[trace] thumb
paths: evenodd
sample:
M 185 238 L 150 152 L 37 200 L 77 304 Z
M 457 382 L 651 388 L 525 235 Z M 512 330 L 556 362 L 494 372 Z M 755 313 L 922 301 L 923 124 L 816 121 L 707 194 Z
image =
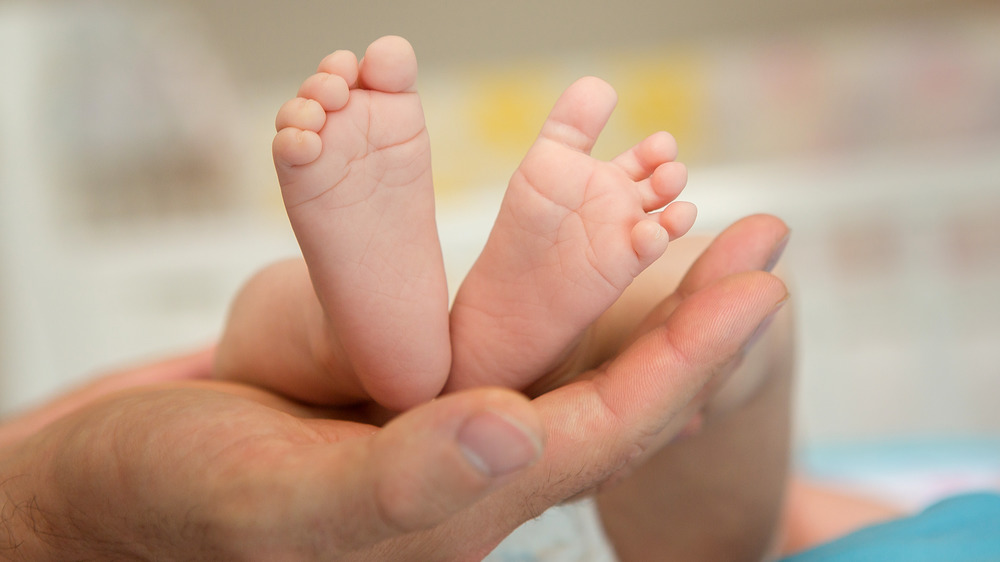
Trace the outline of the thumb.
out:
M 320 457 L 308 461 L 307 478 L 301 489 L 308 490 L 316 512 L 326 519 L 333 551 L 348 552 L 365 548 L 392 537 L 430 528 L 459 512 L 508 481 L 507 477 L 533 464 L 542 455 L 542 433 L 540 417 L 526 398 L 515 392 L 503 389 L 479 389 L 454 394 L 426 403 L 399 416 L 371 436 L 343 441 L 336 447 L 323 449 Z

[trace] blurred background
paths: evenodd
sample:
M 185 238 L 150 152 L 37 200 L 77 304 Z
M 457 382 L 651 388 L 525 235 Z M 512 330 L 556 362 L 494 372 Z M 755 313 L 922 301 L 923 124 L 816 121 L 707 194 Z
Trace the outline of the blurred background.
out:
M 171 0 L 149 1 L 0 2 L 0 414 L 14 412 L 102 370 L 208 344 L 218 335 L 232 294 L 256 268 L 298 252 L 282 208 L 269 154 L 274 114 L 325 54 L 341 47 L 360 53 L 377 36 L 397 33 L 411 40 L 422 63 L 420 84 L 433 146 L 441 231 L 453 290 L 485 239 L 506 181 L 560 91 L 579 75 L 596 74 L 616 86 L 621 103 L 595 153 L 610 157 L 652 132 L 665 128 L 677 137 L 691 176 L 686 197 L 700 205 L 699 231 L 712 232 L 751 212 L 775 212 L 794 229 L 786 259 L 800 319 L 797 437 L 807 451 L 853 444 L 933 440 L 948 447 L 949 460 L 1000 434 L 1000 166 L 1000 5 L 993 0 L 712 1 L 708 2 L 521 0 L 487 2 Z M 997 475 L 978 469 L 949 474 L 964 482 Z

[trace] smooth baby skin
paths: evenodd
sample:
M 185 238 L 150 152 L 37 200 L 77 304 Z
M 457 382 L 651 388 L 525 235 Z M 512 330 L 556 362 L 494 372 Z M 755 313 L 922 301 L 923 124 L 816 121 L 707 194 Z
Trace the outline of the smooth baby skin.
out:
M 674 200 L 686 184 L 686 169 L 674 160 L 677 146 L 668 133 L 654 134 L 610 162 L 597 160 L 589 154 L 618 101 L 612 86 L 592 76 L 572 84 L 557 101 L 538 138 L 511 179 L 493 229 L 484 250 L 459 289 L 451 314 L 452 372 L 446 387 L 449 391 L 492 383 L 521 390 L 564 363 L 588 327 L 619 298 L 635 277 L 664 253 L 669 241 L 686 233 L 694 222 L 694 205 L 678 202 L 656 211 Z
M 402 38 L 389 36 L 371 43 L 361 63 L 349 51 L 338 51 L 323 59 L 318 72 L 304 82 L 297 97 L 284 105 L 277 115 L 273 154 L 284 202 L 318 297 L 326 314 L 331 347 L 341 351 L 332 369 L 352 371 L 356 389 L 332 388 L 320 377 L 280 390 L 310 402 L 329 402 L 331 395 L 371 396 L 387 407 L 402 410 L 438 395 L 451 365 L 448 334 L 448 296 L 440 245 L 436 230 L 429 144 L 421 104 L 415 89 L 418 65 L 412 47 Z

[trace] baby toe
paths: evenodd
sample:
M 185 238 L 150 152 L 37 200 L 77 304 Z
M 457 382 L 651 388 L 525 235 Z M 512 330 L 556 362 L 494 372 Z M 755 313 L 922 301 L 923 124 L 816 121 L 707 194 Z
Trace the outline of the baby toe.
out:
M 284 127 L 277 132 L 272 143 L 272 151 L 275 164 L 279 169 L 308 164 L 316 160 L 320 155 L 322 148 L 322 143 L 318 134 L 312 131 L 299 129 L 294 127 Z
M 368 48 L 363 59 L 359 65 L 359 75 L 361 86 L 370 89 L 388 93 L 409 92 L 415 90 L 418 68 L 416 56 L 410 43 L 400 36 L 385 36 L 372 43 Z
M 663 207 L 676 199 L 687 185 L 687 169 L 684 164 L 677 162 L 667 162 L 659 166 L 650 177 L 636 183 L 641 198 L 643 209 L 648 212 Z
M 279 131 L 288 127 L 309 131 L 317 132 L 321 130 L 326 120 L 326 112 L 318 101 L 300 97 L 288 101 L 280 108 L 275 120 L 275 128 Z
M 668 162 L 659 166 L 649 178 L 636 182 L 636 188 L 639 194 L 643 210 L 649 212 L 660 208 L 675 200 L 683 190 L 687 182 L 687 168 L 679 162 Z
M 639 266 L 643 269 L 661 256 L 665 251 L 670 239 L 668 231 L 655 220 L 646 219 L 638 222 L 631 231 L 631 239 L 633 248 L 639 260 Z
M 358 80 L 358 69 L 359 65 L 357 57 L 353 52 L 346 50 L 338 50 L 325 57 L 320 63 L 317 72 L 340 76 L 349 87 L 354 87 Z
M 677 156 L 677 144 L 673 137 L 668 133 L 661 131 L 648 137 L 625 152 L 615 158 L 611 161 L 620 167 L 634 181 L 639 181 L 648 178 L 662 164 L 673 161 Z
M 304 81 L 298 92 L 299 97 L 315 100 L 326 111 L 336 111 L 342 109 L 348 102 L 350 93 L 348 84 L 342 76 L 320 72 L 313 75 Z
M 697 207 L 692 203 L 684 201 L 678 201 L 670 204 L 663 211 L 659 213 L 658 222 L 666 231 L 669 235 L 669 240 L 674 240 L 686 234 L 694 225 L 697 215 Z

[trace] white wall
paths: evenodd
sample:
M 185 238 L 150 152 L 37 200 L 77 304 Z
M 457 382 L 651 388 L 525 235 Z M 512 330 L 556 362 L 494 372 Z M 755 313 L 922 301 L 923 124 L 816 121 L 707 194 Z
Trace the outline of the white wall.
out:
M 218 0 L 185 4 L 187 12 L 109 4 L 10 4 L 0 7 L 0 375 L 0 410 L 9 413 L 101 368 L 182 350 L 211 340 L 221 327 L 229 297 L 256 267 L 296 251 L 275 188 L 268 150 L 274 111 L 325 51 L 338 47 L 340 35 L 356 50 L 378 32 L 413 32 L 424 63 L 421 85 L 434 144 L 444 242 L 454 283 L 486 234 L 502 185 L 548 104 L 573 75 L 597 72 L 617 85 L 622 102 L 600 150 L 615 153 L 650 128 L 675 130 L 692 171 L 688 196 L 701 206 L 701 229 L 717 229 L 738 216 L 764 210 L 784 217 L 794 229 L 788 260 L 801 319 L 800 432 L 812 441 L 908 434 L 993 432 L 1000 431 L 998 338 L 1000 263 L 1000 157 L 1000 65 L 994 37 L 1000 36 L 1000 15 L 990 2 L 959 15 L 945 2 L 918 2 L 895 14 L 889 1 L 848 3 L 832 28 L 819 26 L 826 9 L 780 9 L 781 19 L 755 13 L 742 23 L 728 16 L 714 29 L 709 8 L 679 10 L 691 25 L 669 38 L 629 32 L 626 21 L 667 4 L 622 6 L 599 32 L 600 11 L 590 6 L 549 38 L 525 10 L 519 41 L 496 30 L 475 34 L 476 19 L 462 10 L 452 22 L 428 17 L 404 19 L 397 13 L 384 28 L 356 2 L 339 20 L 328 13 L 334 2 L 315 7 L 331 21 L 329 28 L 297 11 L 266 30 L 262 18 L 277 9 L 245 10 Z M 475 117 L 492 108 L 498 92 L 528 114 L 526 129 L 500 129 Z M 570 15 L 550 6 L 538 17 L 555 21 Z M 451 50 L 478 37 L 464 54 Z M 663 28 L 685 28 L 682 17 Z M 669 105 L 648 93 L 669 95 Z

